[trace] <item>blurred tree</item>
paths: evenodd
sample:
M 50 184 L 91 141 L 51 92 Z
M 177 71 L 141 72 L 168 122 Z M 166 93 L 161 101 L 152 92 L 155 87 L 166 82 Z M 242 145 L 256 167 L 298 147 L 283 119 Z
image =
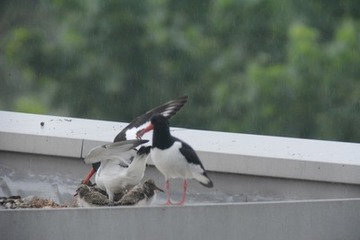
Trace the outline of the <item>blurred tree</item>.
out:
M 222 105 L 217 107 L 235 113 L 232 117 L 232 125 L 227 121 L 222 122 L 221 129 L 232 130 L 242 128 L 241 131 L 253 133 L 261 133 L 309 138 L 319 138 L 334 139 L 346 141 L 359 141 L 360 133 L 357 127 L 360 123 L 360 118 L 359 114 L 360 106 L 359 92 L 360 86 L 359 76 L 360 72 L 356 66 L 360 61 L 358 53 L 360 40 L 359 31 L 354 22 L 346 20 L 336 31 L 335 38 L 330 43 L 319 45 L 319 32 L 302 24 L 296 24 L 290 27 L 286 61 L 282 64 L 266 64 L 261 62 L 248 64 L 245 76 L 239 76 L 239 81 L 235 81 L 230 85 L 220 83 L 215 90 L 214 96 Z M 232 96 L 232 100 L 227 102 L 228 96 Z
M 178 96 L 190 95 L 190 103 L 174 120 L 173 125 L 186 127 L 310 138 L 319 138 L 348 141 L 360 141 L 360 133 L 357 129 L 360 120 L 359 85 L 359 32 L 360 2 L 354 0 L 334 1 L 257 0 L 181 1 L 162 0 L 137 2 L 128 0 L 85 1 L 75 0 L 2 1 L 0 11 L 0 55 L 0 78 L 3 86 L 0 91 L 0 108 L 11 110 L 68 114 L 75 117 L 97 118 L 110 120 L 127 121 L 151 107 Z

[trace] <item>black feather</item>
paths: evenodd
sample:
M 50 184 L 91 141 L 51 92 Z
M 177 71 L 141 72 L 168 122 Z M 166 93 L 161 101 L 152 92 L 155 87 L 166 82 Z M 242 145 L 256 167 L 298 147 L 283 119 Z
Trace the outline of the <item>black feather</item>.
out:
M 127 140 L 126 138 L 126 134 L 127 130 L 138 127 L 144 124 L 149 121 L 152 116 L 156 114 L 161 114 L 165 116 L 165 117 L 169 119 L 175 115 L 184 105 L 187 101 L 188 97 L 187 96 L 183 96 L 174 100 L 172 100 L 166 103 L 152 109 L 148 111 L 144 114 L 137 117 L 131 122 L 115 137 L 114 142 L 122 141 Z

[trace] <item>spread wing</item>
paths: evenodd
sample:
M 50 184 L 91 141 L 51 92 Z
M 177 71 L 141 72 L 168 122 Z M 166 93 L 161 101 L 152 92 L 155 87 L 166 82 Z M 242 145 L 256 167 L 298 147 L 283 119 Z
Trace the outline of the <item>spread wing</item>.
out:
M 94 163 L 103 161 L 109 159 L 129 159 L 129 154 L 131 154 L 129 151 L 140 145 L 145 143 L 149 141 L 147 140 L 134 140 L 136 139 L 132 140 L 117 142 L 95 147 L 95 148 L 91 149 L 87 156 L 85 158 L 85 163 Z M 127 165 L 129 163 L 123 162 Z
M 156 114 L 161 114 L 168 118 L 169 119 L 177 113 L 184 105 L 187 101 L 188 97 L 184 96 L 170 101 L 152 109 L 148 111 L 144 114 L 137 117 L 131 122 L 115 137 L 114 142 L 122 141 L 130 139 L 136 139 L 136 133 L 147 125 L 149 124 L 150 120 L 151 117 Z

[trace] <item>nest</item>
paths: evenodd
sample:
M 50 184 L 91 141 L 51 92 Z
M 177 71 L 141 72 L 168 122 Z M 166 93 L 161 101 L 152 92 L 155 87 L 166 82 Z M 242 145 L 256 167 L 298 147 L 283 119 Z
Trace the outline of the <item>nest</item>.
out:
M 34 196 L 30 196 L 23 198 L 20 196 L 11 196 L 9 197 L 0 197 L 0 204 L 3 208 L 8 209 L 32 208 L 63 208 L 67 207 L 66 205 L 62 205 L 57 203 L 52 200 L 38 197 Z

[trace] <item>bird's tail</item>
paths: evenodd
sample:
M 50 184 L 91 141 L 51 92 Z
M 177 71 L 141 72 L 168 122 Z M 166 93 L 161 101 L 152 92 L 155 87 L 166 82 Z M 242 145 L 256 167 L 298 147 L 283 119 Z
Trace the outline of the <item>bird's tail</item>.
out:
M 206 187 L 211 188 L 213 187 L 213 183 L 206 173 L 205 171 L 200 175 L 196 176 L 195 179 L 201 184 Z

